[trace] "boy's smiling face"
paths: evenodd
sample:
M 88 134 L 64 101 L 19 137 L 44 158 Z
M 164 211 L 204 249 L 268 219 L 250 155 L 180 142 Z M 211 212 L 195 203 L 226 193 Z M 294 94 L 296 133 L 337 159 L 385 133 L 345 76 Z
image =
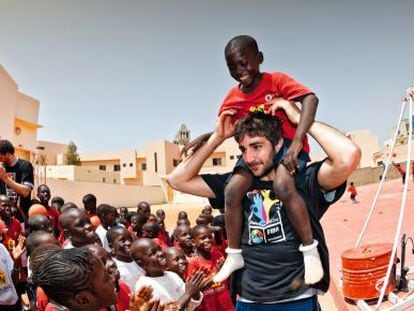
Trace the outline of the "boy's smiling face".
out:
M 161 248 L 156 242 L 150 239 L 144 238 L 134 242 L 131 249 L 131 253 L 133 257 L 137 262 L 140 266 L 144 268 L 147 276 L 153 277 L 158 276 L 162 276 L 167 267 L 167 260 L 165 252 Z
M 261 63 L 263 62 L 263 54 L 260 52 L 255 52 L 251 47 L 247 47 L 243 49 L 236 48 L 232 49 L 230 53 L 226 57 L 226 61 L 230 74 L 236 81 L 240 83 L 240 89 L 244 92 L 251 92 L 258 84 L 260 80 L 261 76 L 259 68 Z
M 92 242 L 94 235 L 94 231 L 90 220 L 84 212 L 76 209 L 71 209 L 66 213 L 73 213 L 73 219 L 68 229 L 69 233 L 71 237 L 72 243 L 78 244 L 87 244 Z
M 188 266 L 188 261 L 184 253 L 181 249 L 173 248 L 171 247 L 166 251 L 167 259 L 168 270 L 176 273 L 180 275 L 182 275 L 187 270 Z
M 213 243 L 213 237 L 212 232 L 210 228 L 206 226 L 200 226 L 195 228 L 197 229 L 195 230 L 194 231 L 194 240 L 195 246 L 199 252 L 211 252 L 212 247 Z
M 190 227 L 185 225 L 181 225 L 175 229 L 175 236 L 177 240 L 177 241 L 181 248 L 191 248 L 193 247 L 193 243 L 192 238 L 190 232 Z
M 112 248 L 114 252 L 116 258 L 121 261 L 127 262 L 131 262 L 132 260 L 130 250 L 132 243 L 132 237 L 128 230 L 124 228 L 120 228 L 115 232 L 117 232 L 114 239 L 112 243 Z

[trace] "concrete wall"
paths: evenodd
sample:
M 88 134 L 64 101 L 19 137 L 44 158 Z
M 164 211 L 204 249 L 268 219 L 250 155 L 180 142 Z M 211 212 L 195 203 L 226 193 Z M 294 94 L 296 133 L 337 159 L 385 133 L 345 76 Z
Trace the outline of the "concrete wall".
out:
M 348 182 L 353 182 L 357 186 L 374 183 L 378 183 L 380 179 L 379 180 L 379 176 L 383 174 L 383 170 L 382 166 L 378 167 L 371 167 L 361 168 L 354 171 L 348 179 Z M 388 169 L 387 175 L 387 179 L 392 179 L 401 178 L 401 176 L 393 165 L 390 165 Z M 405 167 L 405 163 L 401 163 Z
M 83 206 L 81 201 L 83 196 L 88 193 L 92 193 L 97 197 L 98 203 L 107 203 L 115 206 L 116 207 L 124 206 L 129 207 L 136 207 L 138 202 L 143 200 L 147 201 L 151 204 L 161 204 L 166 203 L 163 192 L 160 186 L 156 187 L 149 187 L 118 185 L 87 182 L 76 182 L 64 180 L 48 179 L 46 181 L 51 190 L 52 196 L 62 196 L 66 202 L 73 202 L 81 207 Z
M 359 167 L 363 168 L 366 167 L 373 167 L 377 166 L 373 159 L 373 154 L 379 151 L 380 147 L 378 137 L 372 133 L 368 130 L 358 130 L 346 134 L 346 136 L 356 143 L 361 149 L 361 158 Z
M 96 167 L 81 166 L 63 165 L 57 166 L 46 166 L 46 177 L 49 178 L 65 180 L 76 181 L 85 181 L 99 183 L 120 184 L 120 172 L 103 171 L 96 169 Z

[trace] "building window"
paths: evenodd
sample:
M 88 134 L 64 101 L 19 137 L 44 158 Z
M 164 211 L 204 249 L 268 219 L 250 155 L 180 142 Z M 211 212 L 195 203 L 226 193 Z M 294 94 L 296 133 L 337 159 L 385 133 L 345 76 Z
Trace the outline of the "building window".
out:
M 117 182 L 117 180 L 115 179 L 113 179 L 113 183 L 116 184 Z
M 218 166 L 222 165 L 222 163 L 221 158 L 213 158 L 212 160 L 213 166 Z
M 124 164 L 121 166 L 126 167 L 126 163 L 122 163 Z
M 129 163 L 129 167 L 133 167 L 133 163 Z
M 106 165 L 99 165 L 99 170 L 106 171 Z
M 121 170 L 121 166 L 117 164 L 115 165 L 114 166 L 114 171 L 116 172 Z
M 230 155 L 230 160 L 234 160 L 234 155 Z
M 158 172 L 158 167 L 157 158 L 157 154 L 155 151 L 154 156 L 155 173 L 156 172 Z
M 142 163 L 141 165 L 141 169 L 144 171 L 146 171 L 147 167 L 146 163 Z
M 237 159 L 240 159 L 241 157 L 241 155 L 237 155 Z
M 104 183 L 106 182 L 106 178 L 104 176 L 102 179 L 103 184 Z

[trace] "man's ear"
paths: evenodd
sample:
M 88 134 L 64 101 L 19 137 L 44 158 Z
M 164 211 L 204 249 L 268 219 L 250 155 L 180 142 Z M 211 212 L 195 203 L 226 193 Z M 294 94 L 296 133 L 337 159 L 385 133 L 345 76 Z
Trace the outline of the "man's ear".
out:
M 282 136 L 277 143 L 275 147 L 276 154 L 283 146 L 284 140 Z

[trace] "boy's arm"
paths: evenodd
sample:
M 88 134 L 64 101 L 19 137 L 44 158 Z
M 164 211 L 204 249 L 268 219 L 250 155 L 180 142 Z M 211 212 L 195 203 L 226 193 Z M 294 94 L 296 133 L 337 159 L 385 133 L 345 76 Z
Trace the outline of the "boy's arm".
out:
M 314 121 L 315 116 L 319 100 L 314 94 L 308 94 L 303 97 L 295 100 L 300 100 L 302 111 L 301 109 L 300 119 L 293 140 L 284 157 L 284 163 L 287 167 L 290 173 L 293 174 L 295 173 L 295 169 L 299 166 L 297 159 L 298 156 L 303 147 L 303 142 L 309 129 Z
M 182 161 L 171 173 L 167 175 L 166 179 L 169 185 L 176 190 L 186 193 L 209 198 L 216 198 L 213 192 L 210 188 L 199 175 L 199 172 L 203 164 L 219 145 L 227 138 L 233 135 L 234 131 L 234 126 L 231 122 L 235 111 L 229 110 L 222 113 L 218 119 L 215 131 L 213 133 L 205 143 L 193 154 Z
M 196 151 L 209 139 L 213 132 L 209 132 L 199 136 L 185 145 L 181 151 L 181 156 L 185 157 L 190 155 Z
M 336 129 L 328 125 L 321 122 L 316 121 L 312 123 L 309 129 L 309 134 L 315 139 L 325 152 L 328 157 L 321 166 L 318 172 L 318 182 L 321 187 L 326 190 L 330 190 L 336 188 L 344 182 L 358 165 L 361 157 L 361 151 L 359 147 L 342 133 Z M 295 124 L 299 122 L 301 115 L 299 110 L 296 106 L 285 100 L 280 99 L 277 104 L 279 109 L 283 109 L 291 122 Z

